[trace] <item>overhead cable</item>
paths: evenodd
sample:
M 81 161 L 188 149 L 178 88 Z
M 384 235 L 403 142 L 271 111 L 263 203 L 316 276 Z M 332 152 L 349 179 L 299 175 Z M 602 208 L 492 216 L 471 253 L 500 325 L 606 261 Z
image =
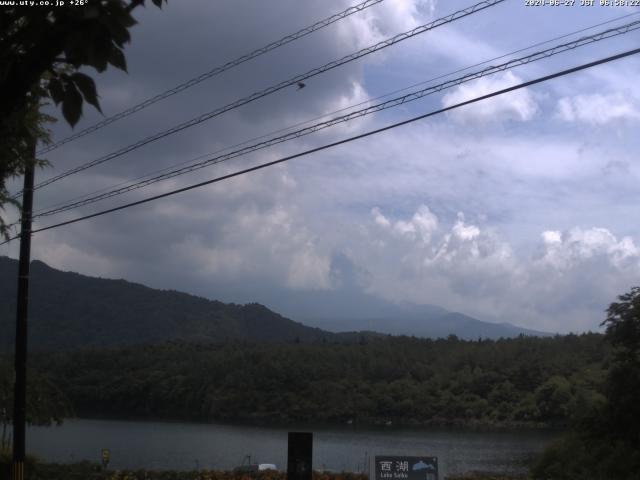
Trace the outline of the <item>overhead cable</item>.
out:
M 375 135 L 405 125 L 471 104 L 537 84 L 604 64 L 640 53 L 640 47 L 587 63 L 528 81 L 446 107 L 399 122 L 338 141 L 248 168 L 192 185 L 167 192 L 140 200 L 104 210 L 91 214 L 32 230 L 32 234 L 41 232 L 82 221 L 154 201 L 225 180 L 285 162 L 357 140 Z M 19 237 L 15 236 L 1 243 L 3 245 Z
M 311 134 L 323 129 L 377 112 L 398 106 L 464 83 L 553 56 L 587 45 L 640 29 L 640 20 L 625 25 L 610 29 L 540 51 L 468 74 L 445 82 L 416 91 L 322 122 L 261 142 L 251 145 L 186 166 L 84 199 L 73 202 L 35 214 L 33 218 L 49 216 L 93 203 L 151 185 L 161 181 L 181 175 L 232 159 L 262 149 L 297 138 Z
M 52 144 L 45 146 L 36 153 L 40 155 L 54 150 L 65 144 L 87 135 L 128 116 L 146 108 L 151 105 L 183 91 L 239 65 L 317 31 L 358 12 L 382 2 L 383 0 L 366 0 L 358 4 L 350 7 L 345 10 L 317 22 L 298 31 L 219 66 L 159 94 L 149 98 L 125 110 L 106 118 L 95 124 Z
M 307 124 L 376 101 L 399 93 L 408 91 L 416 87 L 429 84 L 433 82 L 504 58 L 581 33 L 630 17 L 640 15 L 640 11 L 620 16 L 583 28 L 530 45 L 450 72 L 386 93 L 309 119 L 278 129 L 208 153 L 202 154 L 192 159 L 168 166 L 125 181 L 68 199 L 39 209 L 36 214 L 89 197 L 93 197 L 105 192 L 163 173 L 184 165 L 191 164 L 201 159 L 240 147 Z
M 284 81 L 260 91 L 175 126 L 171 128 L 148 137 L 97 159 L 71 169 L 35 185 L 34 189 L 38 189 L 74 174 L 124 155 L 143 146 L 204 122 L 229 111 L 244 105 L 310 78 L 403 41 L 441 26 L 455 21 L 501 3 L 506 0 L 486 0 L 431 22 L 394 36 L 341 58 Z

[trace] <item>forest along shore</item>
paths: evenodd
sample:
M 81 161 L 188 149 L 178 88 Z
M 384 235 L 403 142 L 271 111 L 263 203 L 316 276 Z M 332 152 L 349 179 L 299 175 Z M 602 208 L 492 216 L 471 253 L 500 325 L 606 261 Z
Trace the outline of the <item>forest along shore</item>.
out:
M 68 400 L 76 416 L 93 418 L 152 419 L 216 422 L 349 424 L 370 425 L 451 425 L 493 427 L 565 427 L 602 399 L 600 390 L 610 349 L 599 333 L 540 338 L 524 336 L 512 339 L 466 341 L 453 337 L 435 340 L 406 337 L 363 338 L 350 344 L 315 343 L 240 343 L 212 344 L 175 342 L 153 345 L 103 349 L 89 349 L 32 355 L 30 366 Z M 0 373 L 10 371 L 9 358 L 0 363 Z

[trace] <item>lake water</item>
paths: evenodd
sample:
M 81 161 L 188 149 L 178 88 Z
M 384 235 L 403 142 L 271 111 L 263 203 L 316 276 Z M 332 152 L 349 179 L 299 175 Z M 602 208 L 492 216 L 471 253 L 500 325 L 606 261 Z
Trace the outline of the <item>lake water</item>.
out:
M 473 470 L 513 473 L 523 472 L 522 461 L 541 450 L 558 435 L 548 431 L 521 430 L 505 432 L 452 429 L 412 429 L 391 427 L 369 428 L 351 426 L 339 427 L 320 427 L 296 426 L 285 428 L 240 426 L 234 425 L 75 419 L 66 421 L 62 427 L 30 427 L 27 433 L 27 451 L 47 461 L 66 462 L 82 460 L 99 461 L 101 448 L 110 448 L 111 454 L 110 469 L 135 468 L 191 470 L 197 468 L 230 469 L 240 464 L 246 455 L 251 455 L 252 463 L 275 463 L 280 470 L 286 467 L 287 431 L 314 431 L 314 468 L 338 471 L 366 471 L 365 458 L 377 455 L 395 455 L 438 456 L 441 476 Z

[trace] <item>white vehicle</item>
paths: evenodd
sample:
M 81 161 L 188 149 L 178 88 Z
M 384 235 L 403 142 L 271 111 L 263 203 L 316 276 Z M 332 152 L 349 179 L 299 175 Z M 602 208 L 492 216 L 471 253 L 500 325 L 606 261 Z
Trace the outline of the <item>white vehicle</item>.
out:
M 234 471 L 239 472 L 252 472 L 270 470 L 278 470 L 276 465 L 272 463 L 268 463 L 252 464 L 251 461 L 251 456 L 247 455 L 244 460 L 242 464 L 234 469 Z

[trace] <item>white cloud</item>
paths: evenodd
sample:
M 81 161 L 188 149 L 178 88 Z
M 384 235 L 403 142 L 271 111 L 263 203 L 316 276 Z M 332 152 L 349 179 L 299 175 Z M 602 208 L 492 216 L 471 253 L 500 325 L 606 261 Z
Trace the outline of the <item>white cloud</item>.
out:
M 391 225 L 390 221 L 382 214 L 379 208 L 376 207 L 371 210 L 371 213 L 374 218 L 375 222 L 379 225 L 383 227 L 390 227 Z
M 326 103 L 323 114 L 328 116 L 322 119 L 322 121 L 346 115 L 354 111 L 362 109 L 372 104 L 370 97 L 361 82 L 354 80 L 351 83 L 351 88 L 338 95 L 330 101 Z M 363 116 L 344 123 L 340 123 L 338 127 L 343 135 L 355 133 L 362 130 L 365 126 L 373 121 L 373 115 Z M 335 134 L 335 128 L 331 128 L 327 130 L 321 130 L 320 135 L 330 137 Z M 312 122 L 308 122 L 307 126 L 318 122 L 317 119 Z
M 594 227 L 587 229 L 576 227 L 564 233 L 557 231 L 546 231 L 542 233 L 543 249 L 540 261 L 548 263 L 559 271 L 567 270 L 587 261 L 599 258 L 604 259 L 607 264 L 621 270 L 640 267 L 640 251 L 635 245 L 632 238 L 627 236 L 619 240 L 607 229 Z
M 425 249 L 421 238 L 416 234 L 415 219 L 423 211 L 432 212 L 422 204 L 409 220 L 392 220 L 382 215 L 379 209 L 372 211 L 378 234 L 372 234 L 377 242 L 363 249 L 368 259 L 366 266 L 371 275 L 371 292 L 396 301 L 438 304 L 483 318 L 494 319 L 552 331 L 569 331 L 596 329 L 607 305 L 636 282 L 640 271 L 640 251 L 630 236 L 619 239 L 606 228 L 573 228 L 567 231 L 547 230 L 542 232 L 537 256 L 516 255 L 509 243 L 503 240 L 493 230 L 466 221 L 462 213 L 450 227 L 434 216 L 429 230 L 432 248 Z M 403 226 L 404 236 L 398 236 L 399 226 Z
M 359 49 L 381 41 L 389 37 L 413 28 L 421 24 L 420 11 L 423 4 L 433 6 L 428 8 L 429 12 L 433 12 L 435 0 L 387 0 L 381 4 L 366 10 L 358 15 L 354 15 L 338 25 L 339 35 L 344 42 L 351 46 L 355 45 Z
M 458 220 L 454 226 L 452 230 L 453 234 L 458 238 L 464 241 L 473 240 L 477 238 L 480 234 L 479 228 L 473 225 L 465 225 L 464 220 L 464 216 L 460 211 L 458 215 Z
M 338 96 L 333 102 L 329 103 L 326 109 L 326 113 L 330 113 L 335 111 L 347 109 L 353 105 L 358 105 L 368 101 L 369 97 L 366 91 L 361 83 L 357 81 L 353 81 L 351 84 L 351 89 L 343 94 Z M 341 112 L 342 115 L 347 112 Z
M 635 120 L 640 119 L 640 109 L 636 101 L 619 93 L 612 94 L 587 94 L 561 98 L 558 102 L 557 109 L 557 116 L 561 119 L 568 122 L 581 122 L 593 125 L 603 125 L 611 122 L 623 120 Z
M 238 280 L 244 278 L 262 278 L 266 281 L 292 289 L 325 289 L 330 287 L 330 256 L 321 246 L 318 237 L 308 229 L 299 209 L 285 201 L 277 201 L 265 207 L 245 200 L 242 204 L 234 207 L 230 200 L 224 205 L 231 210 L 222 218 L 216 218 L 218 212 L 210 212 L 208 220 L 211 225 L 210 231 L 195 238 L 187 237 L 186 241 L 174 246 L 174 254 L 181 256 L 189 264 L 196 265 L 201 275 L 218 278 L 225 277 Z
M 458 121 L 479 123 L 490 122 L 499 122 L 511 120 L 524 122 L 532 119 L 538 111 L 538 105 L 532 93 L 527 89 L 521 89 L 510 93 L 498 96 L 450 111 L 450 116 Z M 481 78 L 470 83 L 461 85 L 445 95 L 442 100 L 443 107 L 447 107 L 478 97 L 521 83 L 523 81 L 511 72 Z
M 409 221 L 398 220 L 392 225 L 390 221 L 382 214 L 379 208 L 372 209 L 372 213 L 377 224 L 383 227 L 391 229 L 395 234 L 412 239 L 417 239 L 421 240 L 423 244 L 428 245 L 431 243 L 431 236 L 438 228 L 438 219 L 430 210 L 426 205 L 421 205 Z
M 411 222 L 417 232 L 421 237 L 423 242 L 426 244 L 430 244 L 432 234 L 438 229 L 438 219 L 429 209 L 426 205 L 421 205 L 413 217 Z
M 410 220 L 398 220 L 393 223 L 383 215 L 377 207 L 372 210 L 376 224 L 395 236 L 413 241 L 415 245 L 419 250 L 420 263 L 431 266 L 450 264 L 455 261 L 485 260 L 496 256 L 505 259 L 511 255 L 507 245 L 498 241 L 494 235 L 488 230 L 483 231 L 476 225 L 466 223 L 463 213 L 459 213 L 457 220 L 449 229 L 445 229 L 436 215 L 425 205 L 420 205 Z M 426 250 L 420 247 L 428 245 L 433 248 Z

